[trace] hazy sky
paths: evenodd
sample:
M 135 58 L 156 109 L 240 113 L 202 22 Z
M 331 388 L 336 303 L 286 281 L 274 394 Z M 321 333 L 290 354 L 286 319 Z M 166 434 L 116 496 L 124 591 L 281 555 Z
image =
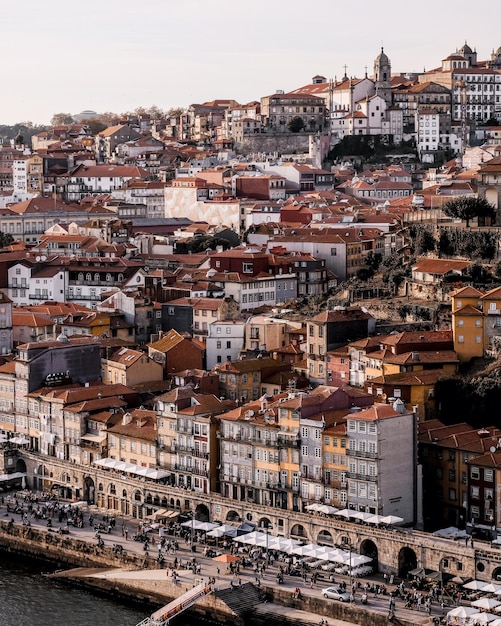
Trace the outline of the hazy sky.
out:
M 421 0 L 417 2 L 360 0 L 353 2 L 334 0 L 253 0 L 249 2 L 233 0 L 87 0 L 78 3 L 67 0 L 1 0 L 0 41 L 2 56 L 0 68 L 0 125 L 28 121 L 47 124 L 55 112 L 77 113 L 85 109 L 120 113 L 142 106 L 156 105 L 163 109 L 222 98 L 233 98 L 242 104 L 274 93 L 278 88 L 288 91 L 309 83 L 316 73 L 328 78 L 343 77 L 345 63 L 348 76 L 363 76 L 365 69 L 372 75 L 374 60 L 383 45 L 394 72 L 421 71 L 439 66 L 443 59 L 467 41 L 483 61 L 501 45 L 497 0 L 457 1 L 453 4 L 436 0 Z

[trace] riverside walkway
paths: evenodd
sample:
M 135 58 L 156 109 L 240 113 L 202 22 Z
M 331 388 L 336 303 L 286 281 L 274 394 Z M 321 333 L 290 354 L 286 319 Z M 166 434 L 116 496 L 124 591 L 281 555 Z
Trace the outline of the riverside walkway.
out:
M 119 580 L 164 580 L 171 575 L 175 565 L 180 596 L 199 584 L 207 584 L 211 579 L 215 591 L 230 590 L 248 583 L 256 584 L 265 594 L 267 590 L 275 591 L 283 597 L 292 597 L 298 587 L 303 598 L 323 600 L 322 588 L 333 585 L 327 577 L 312 583 L 309 576 L 304 579 L 300 577 L 285 575 L 282 583 L 278 583 L 277 574 L 282 563 L 278 560 L 268 566 L 258 581 L 252 567 L 240 567 L 238 574 L 231 572 L 229 567 L 203 554 L 205 545 L 197 543 L 191 544 L 190 539 L 177 538 L 178 547 L 175 551 L 163 552 L 164 564 L 158 563 L 159 534 L 149 533 L 150 540 L 148 554 L 144 549 L 143 544 L 132 539 L 139 527 L 140 520 L 119 516 L 110 532 L 101 534 L 101 539 L 104 543 L 104 550 L 111 549 L 142 556 L 143 568 L 134 570 L 117 568 L 77 570 L 69 570 L 59 574 L 68 578 L 105 578 Z M 357 622 L 335 619 L 328 615 L 303 610 L 301 601 L 291 602 L 284 605 L 270 602 L 257 605 L 256 613 L 271 616 L 276 615 L 291 622 L 318 625 L 321 619 L 326 618 L 329 626 L 346 626 Z M 83 527 L 69 526 L 69 535 L 95 546 L 97 542 L 94 524 L 99 523 L 104 525 L 108 511 L 99 511 L 95 508 L 83 507 Z M 433 618 L 441 617 L 444 611 L 438 602 L 432 602 L 430 616 L 425 612 L 424 607 L 421 611 L 405 608 L 403 600 L 395 598 L 395 615 L 400 623 L 413 624 L 433 624 Z M 388 616 L 389 596 L 382 594 L 374 595 L 370 594 L 369 601 L 362 609 L 384 616 Z M 17 501 L 24 511 L 17 513 L 7 511 L 7 495 L 0 505 L 0 519 L 6 520 L 13 519 L 15 525 L 26 523 L 26 506 L 20 497 Z M 377 574 L 355 580 L 362 586 L 366 583 L 384 585 L 383 576 Z M 36 519 L 28 514 L 28 521 L 31 526 L 47 530 L 47 519 Z M 53 516 L 52 521 L 52 532 L 66 531 L 66 523 Z M 351 581 L 349 577 L 335 574 L 335 585 L 344 582 L 350 590 Z M 361 590 L 357 588 L 354 595 L 354 606 L 360 607 Z M 196 560 L 197 568 L 191 570 L 186 566 Z M 219 552 L 228 553 L 227 549 L 219 548 Z M 327 600 L 324 604 L 334 603 L 334 600 Z M 88 523 L 90 515 L 93 519 L 93 524 Z

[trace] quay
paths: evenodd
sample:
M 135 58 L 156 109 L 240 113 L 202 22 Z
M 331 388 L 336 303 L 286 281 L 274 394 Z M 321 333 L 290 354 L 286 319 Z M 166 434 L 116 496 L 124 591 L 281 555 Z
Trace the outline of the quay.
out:
M 125 517 L 122 528 L 114 528 L 110 534 L 103 535 L 104 547 L 98 548 L 93 526 L 89 524 L 88 513 L 84 515 L 84 523 L 81 528 L 71 527 L 68 535 L 58 532 L 63 525 L 54 520 L 52 528 L 47 528 L 47 520 L 31 518 L 29 524 L 23 523 L 24 514 L 6 512 L 6 506 L 0 506 L 0 549 L 51 560 L 66 568 L 55 575 L 77 584 L 124 597 L 132 597 L 161 607 L 199 584 L 213 580 L 215 592 L 203 598 L 189 609 L 191 614 L 229 624 L 261 626 L 273 619 L 276 623 L 290 626 L 317 625 L 321 619 L 326 619 L 329 626 L 346 626 L 356 624 L 377 626 L 388 623 L 388 594 L 380 594 L 370 598 L 368 606 L 360 603 L 360 590 L 356 591 L 353 605 L 323 598 L 322 588 L 332 585 L 327 578 L 314 582 L 287 575 L 280 585 L 276 579 L 279 561 L 269 566 L 257 585 L 252 567 L 241 567 L 237 578 L 224 565 L 203 554 L 204 545 L 181 540 L 175 554 L 169 553 L 161 565 L 154 556 L 146 556 L 142 544 L 132 540 L 132 531 L 139 521 Z M 442 612 L 438 602 L 433 603 L 431 614 L 406 608 L 402 599 L 396 599 L 395 620 L 404 626 L 433 624 L 433 619 L 440 619 Z M 383 585 L 385 579 L 380 572 L 355 582 Z M 184 568 L 194 557 L 199 567 L 199 572 Z M 336 584 L 343 582 L 350 586 L 350 576 L 336 575 Z M 93 510 L 92 515 L 96 521 L 106 513 Z M 300 588 L 300 598 L 293 597 L 296 588 Z M 177 577 L 172 576 L 175 557 Z M 123 528 L 128 528 L 130 532 L 123 534 Z

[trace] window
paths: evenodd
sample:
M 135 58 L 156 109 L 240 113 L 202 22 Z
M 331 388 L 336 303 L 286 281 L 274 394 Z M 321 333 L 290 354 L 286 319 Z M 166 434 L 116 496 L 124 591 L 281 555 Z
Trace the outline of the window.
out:
M 493 480 L 493 469 L 484 469 L 484 480 L 490 482 L 494 481 Z
M 471 466 L 473 467 L 470 468 L 470 478 L 478 480 L 480 477 L 480 472 L 478 467 Z

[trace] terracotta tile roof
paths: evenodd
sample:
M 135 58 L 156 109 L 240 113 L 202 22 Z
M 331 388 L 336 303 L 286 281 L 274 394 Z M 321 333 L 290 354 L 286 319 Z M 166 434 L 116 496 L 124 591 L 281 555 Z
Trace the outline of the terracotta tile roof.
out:
M 436 369 L 432 370 L 425 370 L 414 372 L 405 372 L 385 375 L 374 378 L 367 382 L 367 384 L 396 384 L 404 386 L 415 386 L 432 385 L 445 376 L 443 369 Z
M 124 436 L 135 439 L 144 440 L 151 442 L 155 442 L 157 438 L 156 419 L 156 412 L 143 409 L 135 409 L 129 413 L 132 419 L 129 423 L 124 423 L 123 419 L 116 424 L 108 428 L 108 433 Z
M 481 295 L 481 299 L 487 299 L 485 300 L 494 299 L 501 299 L 501 287 L 497 287 L 497 288 L 491 290 L 486 293 L 482 296 Z
M 477 289 L 471 286 L 467 286 L 450 293 L 450 297 L 464 297 L 466 298 L 477 297 L 479 298 L 485 294 Z
M 463 271 L 472 264 L 472 261 L 464 261 L 448 259 L 431 259 L 418 259 L 416 263 L 411 269 L 415 272 L 421 272 L 431 274 L 438 274 L 443 275 L 453 271 Z
M 349 415 L 353 419 L 367 421 L 379 421 L 385 419 L 389 419 L 401 416 L 399 412 L 395 411 L 392 405 L 388 404 L 384 404 L 376 404 L 359 412 Z
M 471 305 L 467 305 L 463 307 L 452 312 L 456 315 L 467 316 L 483 316 L 483 312 L 477 308 L 476 308 Z
M 123 364 L 127 367 L 129 367 L 138 361 L 141 357 L 146 355 L 143 352 L 124 347 L 119 350 L 111 355 L 108 360 L 117 363 Z

